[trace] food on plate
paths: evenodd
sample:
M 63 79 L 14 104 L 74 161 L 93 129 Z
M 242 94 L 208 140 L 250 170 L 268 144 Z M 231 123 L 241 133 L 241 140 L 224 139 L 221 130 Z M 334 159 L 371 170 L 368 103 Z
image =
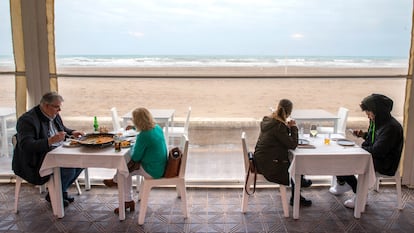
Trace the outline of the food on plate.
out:
M 122 140 L 124 141 L 121 141 L 121 147 L 127 147 L 131 146 L 131 142 L 126 140 Z
M 73 146 L 80 145 L 78 141 L 71 140 L 69 143 L 70 146 Z

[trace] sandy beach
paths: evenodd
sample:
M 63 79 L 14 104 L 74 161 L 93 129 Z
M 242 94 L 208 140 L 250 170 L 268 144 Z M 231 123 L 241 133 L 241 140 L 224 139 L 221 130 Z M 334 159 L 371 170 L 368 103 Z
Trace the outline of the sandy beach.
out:
M 188 107 L 192 105 L 191 121 L 209 122 L 230 121 L 234 122 L 259 120 L 265 115 L 269 113 L 269 107 L 274 106 L 280 98 L 288 98 L 292 100 L 296 109 L 320 108 L 336 113 L 340 106 L 350 109 L 349 122 L 366 122 L 366 115 L 360 111 L 359 104 L 364 97 L 372 93 L 380 93 L 390 96 L 394 101 L 394 107 L 393 114 L 402 120 L 405 89 L 405 78 L 358 78 L 348 77 L 356 74 L 373 76 L 382 74 L 393 75 L 405 73 L 400 69 L 348 69 L 289 67 L 263 68 L 258 67 L 182 68 L 133 68 L 117 67 L 95 68 L 73 67 L 59 70 L 59 74 L 84 75 L 89 77 L 73 77 L 65 76 L 59 78 L 59 90 L 65 99 L 61 113 L 63 117 L 85 119 L 91 118 L 95 115 L 107 119 L 110 115 L 110 107 L 117 107 L 120 116 L 136 107 L 143 106 L 150 108 L 172 108 L 176 110 L 176 119 L 181 120 L 185 117 Z M 12 75 L 2 75 L 0 106 L 14 106 L 14 79 Z M 320 78 L 310 77 L 315 74 L 321 74 Z M 345 77 L 332 78 L 333 75 L 341 75 Z M 287 72 L 289 77 L 279 78 Z M 124 77 L 113 78 L 112 75 L 120 75 Z M 100 74 L 104 77 L 93 77 Z M 241 75 L 246 77 L 237 77 Z

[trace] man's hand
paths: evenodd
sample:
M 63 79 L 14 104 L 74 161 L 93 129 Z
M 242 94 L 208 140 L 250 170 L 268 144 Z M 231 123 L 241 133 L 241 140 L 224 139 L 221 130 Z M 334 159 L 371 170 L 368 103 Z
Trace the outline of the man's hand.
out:
M 66 132 L 62 131 L 59 132 L 55 135 L 51 137 L 48 138 L 48 144 L 51 145 L 57 143 L 58 143 L 65 140 Z

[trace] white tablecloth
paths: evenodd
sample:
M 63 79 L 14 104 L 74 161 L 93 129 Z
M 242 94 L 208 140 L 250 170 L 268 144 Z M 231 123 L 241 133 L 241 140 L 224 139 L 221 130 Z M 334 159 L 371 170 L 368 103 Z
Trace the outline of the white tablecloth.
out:
M 64 217 L 64 211 L 63 207 L 60 172 L 60 167 L 71 167 L 86 168 L 90 167 L 105 168 L 115 168 L 121 174 L 120 178 L 122 177 L 126 178 L 129 174 L 127 166 L 127 161 L 129 161 L 129 148 L 120 150 L 122 152 L 115 152 L 114 147 L 98 148 L 91 148 L 83 146 L 78 147 L 73 147 L 69 148 L 65 147 L 59 147 L 49 152 L 45 158 L 39 172 L 41 176 L 53 175 L 49 182 L 49 191 L 51 198 L 52 206 L 54 214 L 60 218 Z M 119 196 L 120 220 L 125 220 L 125 215 L 124 196 L 122 187 L 125 180 L 123 179 L 118 179 L 118 192 Z
M 310 139 L 311 143 L 317 147 L 315 149 L 303 148 L 298 148 L 292 150 L 293 158 L 291 165 L 289 169 L 290 174 L 295 181 L 295 186 L 296 190 L 300 190 L 300 175 L 351 175 L 358 174 L 357 200 L 354 215 L 357 219 L 364 210 L 368 189 L 374 185 L 376 180 L 371 154 L 358 146 L 341 146 L 336 143 L 336 141 L 331 141 L 330 145 L 323 144 L 323 139 L 324 135 L 319 135 L 314 139 Z M 295 219 L 299 218 L 299 192 L 295 192 L 295 199 L 293 213 Z M 339 135 L 332 135 L 333 138 L 342 136 Z

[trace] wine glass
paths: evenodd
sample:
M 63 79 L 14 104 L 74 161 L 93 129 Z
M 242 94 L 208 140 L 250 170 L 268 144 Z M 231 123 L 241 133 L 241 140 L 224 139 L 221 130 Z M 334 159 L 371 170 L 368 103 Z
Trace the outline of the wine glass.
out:
M 310 127 L 310 131 L 311 137 L 316 137 L 317 133 L 318 133 L 317 129 L 317 125 L 316 124 L 312 124 Z

